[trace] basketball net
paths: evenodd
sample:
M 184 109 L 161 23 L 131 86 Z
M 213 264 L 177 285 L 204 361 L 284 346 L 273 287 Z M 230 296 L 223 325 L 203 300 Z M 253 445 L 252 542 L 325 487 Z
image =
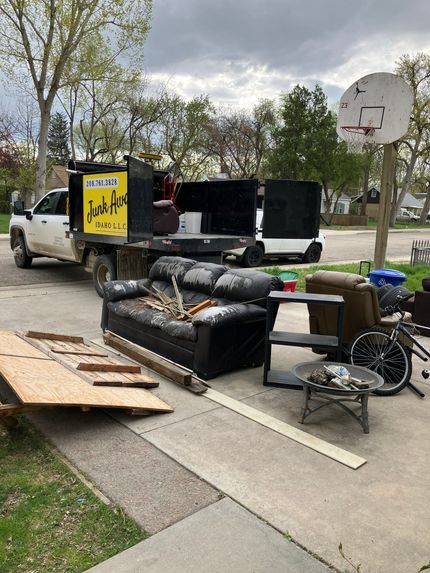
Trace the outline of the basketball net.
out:
M 373 136 L 376 130 L 371 126 L 351 126 L 341 126 L 344 141 L 347 143 L 349 151 L 353 153 L 358 153 L 362 152 L 364 146 L 369 146 L 374 143 L 373 140 Z

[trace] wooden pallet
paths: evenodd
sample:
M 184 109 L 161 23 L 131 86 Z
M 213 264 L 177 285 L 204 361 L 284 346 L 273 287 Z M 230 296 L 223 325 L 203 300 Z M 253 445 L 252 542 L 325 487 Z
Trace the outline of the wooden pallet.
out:
M 52 335 L 42 338 L 38 332 L 35 337 L 0 330 L 0 373 L 19 399 L 20 404 L 5 405 L 4 412 L 13 412 L 12 406 L 50 407 L 55 406 L 78 406 L 85 410 L 92 408 L 116 408 L 125 409 L 134 414 L 145 414 L 151 412 L 173 412 L 171 407 L 146 389 L 134 386 L 144 383 L 153 383 L 141 374 L 134 372 L 111 372 L 103 370 L 97 371 L 77 371 L 77 364 L 97 363 L 101 368 L 102 364 L 127 366 L 127 362 L 106 355 L 83 340 L 65 340 L 65 335 L 61 335 L 61 340 Z M 132 387 L 101 387 L 93 383 L 99 379 L 109 383 L 121 381 L 121 386 L 128 386 L 129 381 Z M 54 352 L 59 349 L 73 351 L 72 353 Z M 80 350 L 84 350 L 85 354 L 75 354 Z M 63 343 L 70 346 L 64 347 Z

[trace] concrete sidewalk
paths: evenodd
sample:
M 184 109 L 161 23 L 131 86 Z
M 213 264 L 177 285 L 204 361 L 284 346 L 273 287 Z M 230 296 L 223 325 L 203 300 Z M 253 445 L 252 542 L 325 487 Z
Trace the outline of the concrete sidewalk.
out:
M 412 573 L 429 561 L 430 517 L 427 509 L 430 495 L 426 477 L 430 471 L 430 444 L 425 431 L 430 422 L 427 400 L 420 400 L 407 389 L 392 398 L 371 397 L 369 406 L 370 434 L 364 435 L 356 421 L 337 409 L 327 407 L 309 418 L 303 426 L 297 423 L 302 397 L 301 392 L 262 387 L 262 368 L 230 373 L 210 381 L 211 387 L 257 410 L 367 459 L 367 464 L 354 471 L 265 427 L 205 397 L 194 395 L 159 376 L 160 386 L 155 392 L 175 408 L 175 413 L 137 418 L 113 412 L 81 412 L 73 408 L 34 414 L 32 419 L 65 456 L 153 536 L 132 549 L 92 569 L 98 573 L 147 571 L 154 572 L 235 571 L 246 573 L 253 571 L 321 572 L 328 569 L 310 555 L 317 555 L 343 572 L 346 566 L 337 549 L 340 541 L 355 563 L 361 563 L 363 573 Z M 49 330 L 98 338 L 101 303 L 90 283 L 69 286 L 45 285 L 41 288 L 1 289 L 2 309 L 0 328 Z M 281 306 L 276 328 L 298 332 L 307 330 L 307 306 L 287 303 Z M 287 370 L 300 361 L 318 359 L 310 350 L 278 347 L 273 352 L 273 368 Z M 418 379 L 420 370 L 417 364 L 414 375 Z M 425 391 L 425 383 L 416 382 Z

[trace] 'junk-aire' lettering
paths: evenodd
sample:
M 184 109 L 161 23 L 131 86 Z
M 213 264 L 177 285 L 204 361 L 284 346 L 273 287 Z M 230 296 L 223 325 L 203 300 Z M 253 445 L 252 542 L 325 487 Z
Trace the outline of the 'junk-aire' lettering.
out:
M 119 195 L 117 197 L 117 191 L 113 190 L 111 194 L 110 205 L 105 201 L 104 194 L 102 197 L 101 203 L 95 206 L 93 199 L 88 200 L 89 206 L 89 210 L 87 216 L 87 221 L 89 225 L 93 220 L 102 215 L 106 215 L 108 214 L 113 215 L 118 215 L 118 209 L 122 207 L 127 204 L 127 194 Z

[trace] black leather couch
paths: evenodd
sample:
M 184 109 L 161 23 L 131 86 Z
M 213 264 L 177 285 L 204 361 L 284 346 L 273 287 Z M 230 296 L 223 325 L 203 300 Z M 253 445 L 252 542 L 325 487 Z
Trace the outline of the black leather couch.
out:
M 264 361 L 264 345 L 266 314 L 266 298 L 271 290 L 283 290 L 283 282 L 278 278 L 259 271 L 231 270 L 221 265 L 177 257 L 164 256 L 159 259 L 151 268 L 148 279 L 109 282 L 104 285 L 104 297 L 102 317 L 102 327 L 192 370 L 203 379 L 213 378 L 221 373 L 242 367 L 261 365 Z M 192 322 L 184 322 L 171 319 L 166 313 L 145 307 L 140 297 L 145 297 L 152 286 L 170 296 L 175 296 L 171 276 L 176 277 L 184 302 L 197 304 L 207 299 L 215 300 L 218 305 L 202 311 L 193 317 Z

